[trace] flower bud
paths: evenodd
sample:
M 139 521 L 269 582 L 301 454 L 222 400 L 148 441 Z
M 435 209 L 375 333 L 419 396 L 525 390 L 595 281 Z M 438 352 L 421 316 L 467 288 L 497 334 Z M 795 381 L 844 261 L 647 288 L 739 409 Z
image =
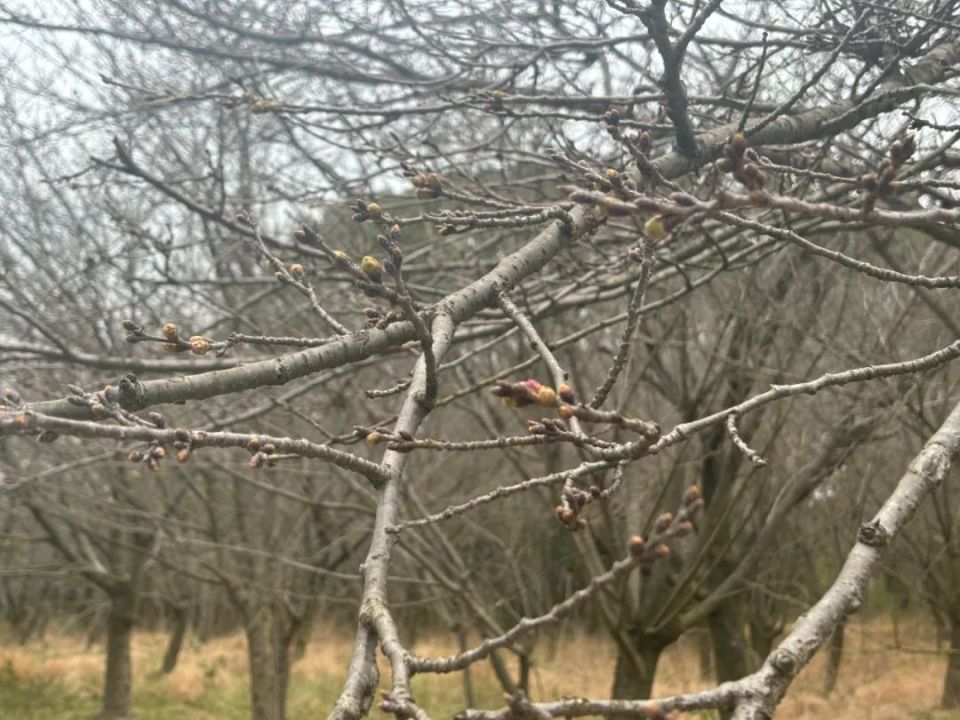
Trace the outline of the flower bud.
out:
M 557 400 L 557 395 L 553 388 L 546 386 L 541 386 L 537 392 L 536 399 L 537 404 L 546 407 L 551 407 L 555 405 Z
M 747 141 L 743 133 L 738 132 L 732 136 L 730 145 L 734 153 L 741 156 L 747 148 Z
M 172 322 L 168 322 L 163 325 L 162 330 L 164 337 L 171 341 L 176 341 L 178 337 L 178 328 L 176 324 Z
M 663 215 L 654 215 L 645 222 L 644 227 L 644 233 L 648 236 L 656 240 L 661 240 L 667 237 L 668 231 L 665 224 Z
M 665 512 L 658 517 L 655 523 L 655 531 L 659 533 L 663 532 L 669 528 L 672 523 L 674 518 L 673 514 L 669 512 Z
M 361 261 L 360 266 L 365 275 L 373 282 L 378 284 L 382 282 L 382 274 L 383 268 L 380 262 L 372 256 L 364 256 Z
M 642 555 L 646 547 L 646 540 L 640 535 L 633 535 L 630 539 L 628 545 L 629 552 L 634 557 L 638 557 Z
M 691 485 L 684 492 L 682 500 L 684 505 L 689 505 L 702 498 L 700 487 L 696 485 Z
M 575 400 L 575 394 L 573 389 L 568 383 L 561 383 L 557 389 L 557 392 L 561 400 L 562 400 L 566 403 L 573 403 Z
M 192 353 L 198 355 L 205 355 L 210 349 L 210 342 L 205 338 L 201 336 L 192 336 L 190 339 L 190 348 Z

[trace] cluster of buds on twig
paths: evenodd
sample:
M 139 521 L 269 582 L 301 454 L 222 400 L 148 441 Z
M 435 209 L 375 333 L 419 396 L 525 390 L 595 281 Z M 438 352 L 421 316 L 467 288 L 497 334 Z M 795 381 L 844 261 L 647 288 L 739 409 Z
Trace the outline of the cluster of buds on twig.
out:
M 143 327 L 130 320 L 122 320 L 121 325 L 127 332 L 126 341 L 132 344 L 142 342 L 160 342 L 163 350 L 170 352 L 184 352 L 189 351 L 196 355 L 204 355 L 213 348 L 213 342 L 201 335 L 190 336 L 188 340 L 181 337 L 178 326 L 172 322 L 167 322 L 163 324 L 160 335 L 152 335 L 146 332 Z
M 365 307 L 363 312 L 369 327 L 373 327 L 379 330 L 385 330 L 389 325 L 403 320 L 402 313 L 392 310 L 384 312 L 377 308 L 373 307 Z
M 621 129 L 621 117 L 619 111 L 615 108 L 611 108 L 604 113 L 603 118 L 607 133 L 616 141 L 626 143 L 632 152 L 648 156 L 652 147 L 652 137 L 648 130 L 641 130 L 634 137 L 624 136 Z
M 150 470 L 157 471 L 160 467 L 160 463 L 166 456 L 166 449 L 158 444 L 153 444 L 146 451 L 134 450 L 128 454 L 128 460 L 132 463 L 144 463 Z
M 371 219 L 378 220 L 382 219 L 383 215 L 383 211 L 380 205 L 375 202 L 368 203 L 361 199 L 357 199 L 352 208 L 354 211 L 352 219 L 357 222 L 364 222 Z
M 557 404 L 558 398 L 566 402 L 572 402 L 574 397 L 572 388 L 564 382 L 557 390 L 531 378 L 515 383 L 498 380 L 492 391 L 493 395 L 501 398 L 504 405 L 511 408 L 525 407 L 534 404 L 546 407 L 552 407 Z
M 395 223 L 388 228 L 385 235 L 377 235 L 377 241 L 386 252 L 390 256 L 382 263 L 387 274 L 394 275 L 399 272 L 402 266 L 403 258 L 402 251 L 400 247 L 401 229 L 399 224 Z
M 587 525 L 587 521 L 579 515 L 585 507 L 602 496 L 602 489 L 596 485 L 591 485 L 588 491 L 573 487 L 565 488 L 562 498 L 561 503 L 556 506 L 555 510 L 558 520 L 570 529 L 575 532 L 585 529 Z
M 443 194 L 443 187 L 441 178 L 439 174 L 435 172 L 420 172 L 410 165 L 406 163 L 401 163 L 404 177 L 408 177 L 415 188 L 415 196 L 419 199 L 431 199 L 439 197 Z
M 676 513 L 666 512 L 657 517 L 650 535 L 633 535 L 628 542 L 628 548 L 630 555 L 646 565 L 653 564 L 656 560 L 671 556 L 671 550 L 666 541 L 675 538 L 681 538 L 692 534 L 695 529 L 692 519 L 696 512 L 704 505 L 700 489 L 697 485 L 691 485 L 684 492 L 680 508 Z
M 762 190 L 766 180 L 766 175 L 757 163 L 758 159 L 755 152 L 748 149 L 746 138 L 743 133 L 737 132 L 731 136 L 730 140 L 725 147 L 725 156 L 720 158 L 715 162 L 715 166 L 718 171 L 725 174 L 730 173 L 748 190 Z
M 632 136 L 624 135 L 621 128 L 619 111 L 613 108 L 604 113 L 604 120 L 606 124 L 606 131 L 613 140 L 625 146 L 643 176 L 658 179 L 660 174 L 653 168 L 649 158 L 652 147 L 652 137 L 648 130 L 643 130 Z
M 277 448 L 273 443 L 264 442 L 260 436 L 254 435 L 248 439 L 246 446 L 251 453 L 251 457 L 247 464 L 254 469 L 259 469 L 269 462 L 270 456 L 276 452 Z
M 864 210 L 868 211 L 873 209 L 877 198 L 888 196 L 895 191 L 892 184 L 901 166 L 916 152 L 916 142 L 913 135 L 907 135 L 901 140 L 896 140 L 891 144 L 889 156 L 882 161 L 879 173 L 867 173 L 859 177 L 858 184 L 864 194 Z
M 116 400 L 111 397 L 104 397 L 104 393 L 88 393 L 81 388 L 75 385 L 67 385 L 67 389 L 73 394 L 67 396 L 67 401 L 71 404 L 78 407 L 86 407 L 93 417 L 99 417 L 103 415 L 108 404 Z M 107 386 L 106 391 L 112 390 L 111 386 Z
M 180 463 L 184 463 L 189 459 L 190 453 L 193 448 L 193 436 L 191 432 L 183 428 L 177 428 L 175 431 L 175 437 L 174 446 L 176 459 Z
M 363 426 L 353 426 L 353 433 L 356 438 L 365 441 L 373 447 L 383 441 L 394 442 L 413 442 L 414 436 L 408 432 L 401 430 L 395 434 L 384 430 L 380 430 Z

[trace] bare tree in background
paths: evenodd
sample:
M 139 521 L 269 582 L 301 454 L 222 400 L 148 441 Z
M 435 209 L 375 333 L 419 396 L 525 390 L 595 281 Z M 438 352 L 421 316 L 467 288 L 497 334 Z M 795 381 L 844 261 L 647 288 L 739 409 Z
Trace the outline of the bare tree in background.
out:
M 732 3 L 647 1 L 486 3 L 97 1 L 53 7 L 0 1 L 5 38 L 0 335 L 6 389 L 0 423 L 6 518 L 27 534 L 40 528 L 60 560 L 111 598 L 134 598 L 111 627 L 103 718 L 129 715 L 129 635 L 141 584 L 217 587 L 247 633 L 254 718 L 282 720 L 294 649 L 332 587 L 357 610 L 354 651 L 330 720 L 364 718 L 375 704 L 400 719 L 428 717 L 410 689 L 415 674 L 463 672 L 488 659 L 511 698 L 505 709 L 464 709 L 463 718 L 658 716 L 676 710 L 716 709 L 738 718 L 769 718 L 801 669 L 859 606 L 886 547 L 929 495 L 938 500 L 940 532 L 930 543 L 954 557 L 956 526 L 943 483 L 960 448 L 960 405 L 950 363 L 960 355 L 957 301 L 960 21 L 953 1 Z M 551 627 L 593 610 L 619 651 L 611 699 L 533 698 L 528 683 L 533 646 Z M 788 612 L 775 606 L 745 618 L 750 598 L 798 548 L 789 533 L 848 492 L 860 488 L 838 534 L 846 558 L 836 578 L 778 643 Z M 709 629 L 719 684 L 702 692 L 649 700 L 659 654 L 689 630 Z M 414 619 L 399 597 L 425 599 L 463 643 L 454 657 L 420 657 L 412 649 Z M 41 569 L 3 544 L 14 577 Z M 951 662 L 943 703 L 956 704 L 956 666 Z M 931 593 L 955 581 L 931 564 Z M 120 473 L 111 462 L 120 444 L 133 464 Z M 883 444 L 884 478 L 866 451 Z M 378 652 L 391 672 L 379 677 Z

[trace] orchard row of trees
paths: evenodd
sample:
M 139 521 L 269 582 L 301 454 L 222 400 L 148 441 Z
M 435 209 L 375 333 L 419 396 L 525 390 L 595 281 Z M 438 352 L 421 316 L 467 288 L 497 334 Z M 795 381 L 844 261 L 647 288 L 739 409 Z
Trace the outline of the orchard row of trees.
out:
M 99 0 L 37 6 L 4 0 L 0 202 L 0 369 L 4 387 L 0 417 L 0 610 L 19 642 L 35 641 L 49 623 L 72 618 L 107 645 L 102 718 L 131 716 L 131 634 L 138 628 L 170 628 L 162 670 L 170 671 L 188 630 L 204 638 L 242 628 L 248 643 L 253 718 L 284 720 L 290 669 L 318 628 L 354 626 L 354 651 L 329 720 L 361 719 L 375 706 L 401 720 L 428 718 L 410 687 L 414 674 L 465 672 L 489 662 L 510 699 L 504 708 L 479 708 L 467 681 L 462 717 L 474 720 L 586 716 L 655 717 L 677 710 L 712 710 L 738 718 L 768 718 L 818 648 L 830 644 L 827 690 L 835 682 L 846 619 L 866 601 L 872 574 L 937 622 L 948 657 L 942 704 L 960 706 L 960 549 L 954 461 L 960 448 L 960 352 L 957 70 L 960 65 L 959 3 L 950 0 L 745 2 L 648 0 L 484 2 L 208 2 Z M 618 651 L 609 698 L 536 697 L 529 684 L 536 649 L 576 625 L 607 635 Z M 650 698 L 660 654 L 689 632 L 708 638 L 716 686 L 671 698 Z M 419 628 L 454 632 L 462 651 L 451 657 L 421 657 L 411 650 Z

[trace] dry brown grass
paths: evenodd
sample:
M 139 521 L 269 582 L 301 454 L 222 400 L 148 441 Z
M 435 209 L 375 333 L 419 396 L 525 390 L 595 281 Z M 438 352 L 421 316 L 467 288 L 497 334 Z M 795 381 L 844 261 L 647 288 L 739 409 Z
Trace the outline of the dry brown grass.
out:
M 908 717 L 960 718 L 960 714 L 936 713 L 946 660 L 943 655 L 894 650 L 891 623 L 886 620 L 852 621 L 848 629 L 846 649 L 837 689 L 829 700 L 822 695 L 825 656 L 820 656 L 800 675 L 777 717 L 790 719 L 827 717 L 854 720 L 890 720 Z M 217 639 L 204 644 L 188 642 L 175 672 L 161 679 L 150 675 L 158 665 L 166 637 L 160 634 L 139 633 L 135 642 L 135 686 L 148 686 L 151 696 L 164 696 L 167 702 L 190 704 L 189 718 L 218 718 L 216 712 L 198 712 L 195 702 L 216 692 L 240 693 L 239 685 L 245 683 L 246 664 L 245 645 L 241 635 Z M 612 645 L 602 637 L 579 635 L 562 639 L 551 658 L 545 645 L 536 660 L 532 691 L 535 697 L 570 695 L 599 697 L 608 695 L 614 656 Z M 10 661 L 19 677 L 54 678 L 72 691 L 89 693 L 98 684 L 103 662 L 102 648 L 87 649 L 81 637 L 57 636 L 25 648 L 0 647 L 0 663 Z M 301 708 L 321 708 L 331 700 L 350 655 L 350 640 L 318 627 L 305 657 L 295 665 L 293 691 Z M 686 638 L 663 655 L 654 694 L 664 695 L 707 686 L 709 681 L 701 680 L 696 642 Z M 416 678 L 415 692 L 425 708 L 440 718 L 462 706 L 462 677 L 458 675 Z M 486 663 L 473 669 L 479 704 L 499 705 L 501 695 Z M 934 649 L 933 629 L 916 621 L 901 628 L 901 635 L 913 650 Z M 418 641 L 415 650 L 423 655 L 446 654 L 456 650 L 446 638 L 430 638 Z

